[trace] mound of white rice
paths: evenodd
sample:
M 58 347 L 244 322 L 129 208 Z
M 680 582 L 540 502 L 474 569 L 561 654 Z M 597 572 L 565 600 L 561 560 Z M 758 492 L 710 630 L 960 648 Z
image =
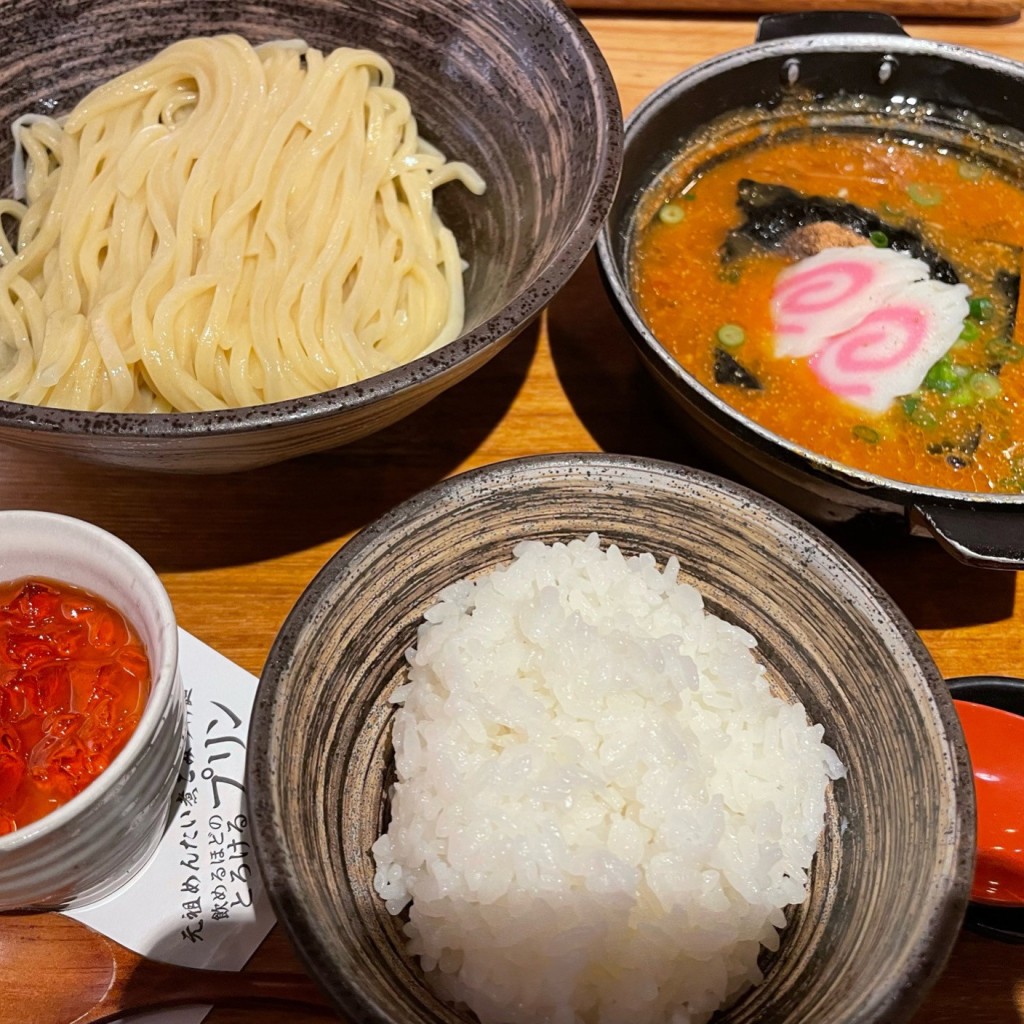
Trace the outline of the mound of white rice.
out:
M 705 612 L 699 591 L 678 583 L 675 558 L 660 571 L 651 555 L 628 558 L 593 536 L 566 544 L 520 543 L 509 567 L 446 588 L 428 613 L 409 656 L 409 682 L 394 693 L 397 776 L 388 830 L 374 845 L 376 889 L 394 915 L 408 906 L 408 946 L 442 996 L 468 1005 L 485 1024 L 641 1024 L 701 1022 L 761 976 L 756 963 L 762 945 L 774 950 L 787 905 L 801 903 L 823 819 L 827 781 L 845 769 L 800 706 L 772 696 L 748 633 Z

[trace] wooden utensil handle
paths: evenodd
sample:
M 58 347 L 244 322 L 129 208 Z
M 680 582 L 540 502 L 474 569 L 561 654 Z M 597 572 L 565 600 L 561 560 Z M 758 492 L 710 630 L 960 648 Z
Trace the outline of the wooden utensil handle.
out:
M 841 10 L 879 11 L 901 17 L 976 19 L 987 20 L 1012 19 L 1019 16 L 1022 8 L 1022 0 L 829 0 L 821 5 L 822 9 Z M 807 0 L 568 0 L 570 6 L 578 10 L 629 12 L 686 12 L 719 15 L 731 14 L 776 13 L 808 10 Z
M 263 1005 L 274 1004 L 302 1007 L 306 1014 L 322 1010 L 325 1017 L 336 1016 L 328 998 L 308 976 L 295 973 L 252 973 L 183 968 L 151 961 L 141 963 L 134 975 L 117 978 L 96 1014 L 87 1019 L 94 1024 L 117 1020 L 126 1013 L 178 1005 L 195 1005 L 210 1004 L 224 1006 Z

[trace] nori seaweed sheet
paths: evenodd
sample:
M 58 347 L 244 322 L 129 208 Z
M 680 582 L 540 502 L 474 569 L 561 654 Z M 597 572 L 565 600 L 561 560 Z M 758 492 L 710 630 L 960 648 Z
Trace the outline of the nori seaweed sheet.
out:
M 732 355 L 721 348 L 716 347 L 714 354 L 714 377 L 717 384 L 736 386 L 751 390 L 762 390 L 762 384 L 754 374 L 739 363 Z
M 1007 317 L 1003 327 L 1003 331 L 1008 339 L 1012 339 L 1016 329 L 1021 281 L 1020 273 L 1014 273 L 1004 270 L 999 270 L 994 277 L 994 286 L 1001 294 L 1008 311 Z
M 993 287 L 1000 295 L 999 307 L 1007 310 L 1002 326 L 1002 333 L 1006 340 L 1007 347 L 1012 349 L 1018 314 L 1018 309 L 1020 298 L 1021 276 L 1019 272 L 1016 273 L 1000 269 L 993 277 Z M 994 357 L 987 366 L 988 371 L 998 376 L 1005 365 L 1005 361 Z
M 910 230 L 886 222 L 874 213 L 859 206 L 839 199 L 817 196 L 806 196 L 786 186 L 743 179 L 738 183 L 737 204 L 745 215 L 745 223 L 729 232 L 721 250 L 722 263 L 728 263 L 741 258 L 754 248 L 779 249 L 793 230 L 815 223 L 833 222 L 866 238 L 873 232 L 883 232 L 888 240 L 888 247 L 920 259 L 929 267 L 932 277 L 949 284 L 959 284 L 960 278 L 952 264 L 924 243 L 920 236 Z

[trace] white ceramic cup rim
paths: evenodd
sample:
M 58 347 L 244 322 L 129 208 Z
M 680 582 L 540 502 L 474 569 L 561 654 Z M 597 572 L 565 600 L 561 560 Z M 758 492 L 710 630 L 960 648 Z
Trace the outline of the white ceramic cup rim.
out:
M 141 594 L 152 606 L 158 620 L 159 664 L 150 662 L 151 686 L 149 697 L 138 724 L 132 735 L 107 768 L 79 793 L 44 817 L 0 838 L 0 855 L 31 844 L 46 834 L 60 829 L 88 810 L 89 805 L 99 802 L 120 779 L 120 768 L 132 764 L 141 749 L 150 743 L 162 718 L 168 692 L 174 687 L 178 658 L 177 625 L 170 598 L 155 571 L 132 547 L 112 533 L 83 520 L 59 514 L 34 510 L 0 511 L 0 540 L 14 527 L 34 521 L 46 524 L 50 530 L 99 545 L 122 562 L 142 586 Z M 115 602 L 104 597 L 131 622 L 130 611 L 119 607 Z M 74 580 L 58 580 L 75 586 Z

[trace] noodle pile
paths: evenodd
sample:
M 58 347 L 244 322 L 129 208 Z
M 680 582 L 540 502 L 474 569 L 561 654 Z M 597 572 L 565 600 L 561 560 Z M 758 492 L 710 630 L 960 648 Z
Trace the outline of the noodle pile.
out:
M 484 183 L 467 165 L 449 161 L 420 138 L 407 99 L 394 87 L 391 65 L 371 51 L 342 48 L 327 55 L 300 42 L 277 42 L 254 48 L 236 35 L 184 40 L 91 93 L 62 121 L 29 114 L 15 122 L 14 200 L 0 200 L 0 214 L 18 230 L 0 233 L 0 400 L 96 411 L 193 411 L 262 404 L 338 387 L 400 365 L 458 337 L 463 325 L 462 265 L 454 238 L 433 209 L 433 189 L 453 179 L 480 195 Z

